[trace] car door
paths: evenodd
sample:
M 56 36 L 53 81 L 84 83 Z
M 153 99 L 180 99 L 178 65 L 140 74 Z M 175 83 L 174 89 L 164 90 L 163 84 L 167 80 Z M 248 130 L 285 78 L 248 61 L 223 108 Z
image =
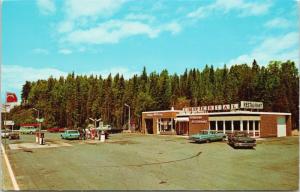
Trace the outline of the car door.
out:
M 210 140 L 214 141 L 217 140 L 216 135 L 214 132 L 209 132 L 209 136 Z

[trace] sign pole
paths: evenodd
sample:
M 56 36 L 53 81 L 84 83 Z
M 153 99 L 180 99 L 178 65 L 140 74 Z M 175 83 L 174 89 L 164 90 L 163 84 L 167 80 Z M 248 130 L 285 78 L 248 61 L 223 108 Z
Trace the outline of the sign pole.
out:
M 5 123 L 6 119 L 6 117 L 7 113 L 6 115 L 7 111 L 7 91 L 6 93 L 5 106 L 4 104 L 5 108 L 5 112 L 4 119 L 5 117 L 4 121 Z M 7 149 L 6 142 L 6 136 L 5 138 L 5 143 L 4 147 L 5 145 L 5 151 Z M 6 131 L 6 126 L 4 123 L 4 128 Z

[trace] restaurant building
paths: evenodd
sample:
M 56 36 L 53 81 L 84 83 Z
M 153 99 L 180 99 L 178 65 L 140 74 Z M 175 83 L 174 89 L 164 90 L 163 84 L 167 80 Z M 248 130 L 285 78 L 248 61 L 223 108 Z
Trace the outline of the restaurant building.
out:
M 171 110 L 159 111 L 143 112 L 142 117 L 142 129 L 145 134 L 165 134 L 188 135 L 194 134 L 199 132 L 202 130 L 213 130 L 220 131 L 226 134 L 235 131 L 246 131 L 252 137 L 274 137 L 291 136 L 291 113 L 267 112 L 258 111 L 263 109 L 263 104 L 260 102 L 241 101 L 240 104 L 233 104 L 206 106 L 185 108 L 182 110 Z

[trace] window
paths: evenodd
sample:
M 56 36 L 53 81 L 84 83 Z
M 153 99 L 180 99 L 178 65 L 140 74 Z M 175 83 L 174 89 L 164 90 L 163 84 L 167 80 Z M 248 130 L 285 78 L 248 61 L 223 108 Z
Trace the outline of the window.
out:
M 247 121 L 243 121 L 243 130 L 246 131 L 247 131 Z
M 216 130 L 216 121 L 210 121 L 210 130 Z
M 254 124 L 255 122 L 255 130 L 258 131 L 259 129 L 259 121 L 255 121 Z
M 223 121 L 218 121 L 217 125 L 218 123 L 218 127 L 217 127 L 219 131 L 223 131 Z
M 240 129 L 240 121 L 234 121 L 233 123 L 234 129 L 235 131 L 239 131 Z
M 231 121 L 225 121 L 225 130 L 227 131 L 231 131 Z
M 170 118 L 160 118 L 162 119 L 158 119 L 159 128 L 160 132 L 172 131 L 172 121 L 174 121 Z M 173 123 L 173 129 L 174 127 L 175 123 L 174 125 Z
M 252 131 L 253 131 L 253 121 L 249 121 L 249 130 Z

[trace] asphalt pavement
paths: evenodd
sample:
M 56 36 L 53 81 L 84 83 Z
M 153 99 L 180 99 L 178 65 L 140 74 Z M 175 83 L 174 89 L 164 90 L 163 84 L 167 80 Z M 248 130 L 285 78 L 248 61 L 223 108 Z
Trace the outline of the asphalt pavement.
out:
M 130 190 L 139 189 L 173 189 L 230 190 L 294 190 L 298 189 L 299 172 L 298 168 L 299 162 L 299 154 L 298 137 L 275 138 L 259 140 L 256 149 L 234 149 L 224 142 L 217 142 L 200 144 L 192 143 L 185 138 L 170 136 L 142 135 L 138 134 L 112 134 L 106 142 L 74 140 L 70 141 L 60 139 L 59 134 L 46 133 L 46 145 L 42 148 L 32 148 L 35 139 L 33 135 L 21 135 L 21 141 L 9 141 L 7 145 L 7 153 L 19 186 L 23 190 L 69 190 L 126 189 Z M 22 144 L 20 148 L 10 148 L 10 144 Z M 8 190 L 11 185 L 7 181 L 3 188 Z

